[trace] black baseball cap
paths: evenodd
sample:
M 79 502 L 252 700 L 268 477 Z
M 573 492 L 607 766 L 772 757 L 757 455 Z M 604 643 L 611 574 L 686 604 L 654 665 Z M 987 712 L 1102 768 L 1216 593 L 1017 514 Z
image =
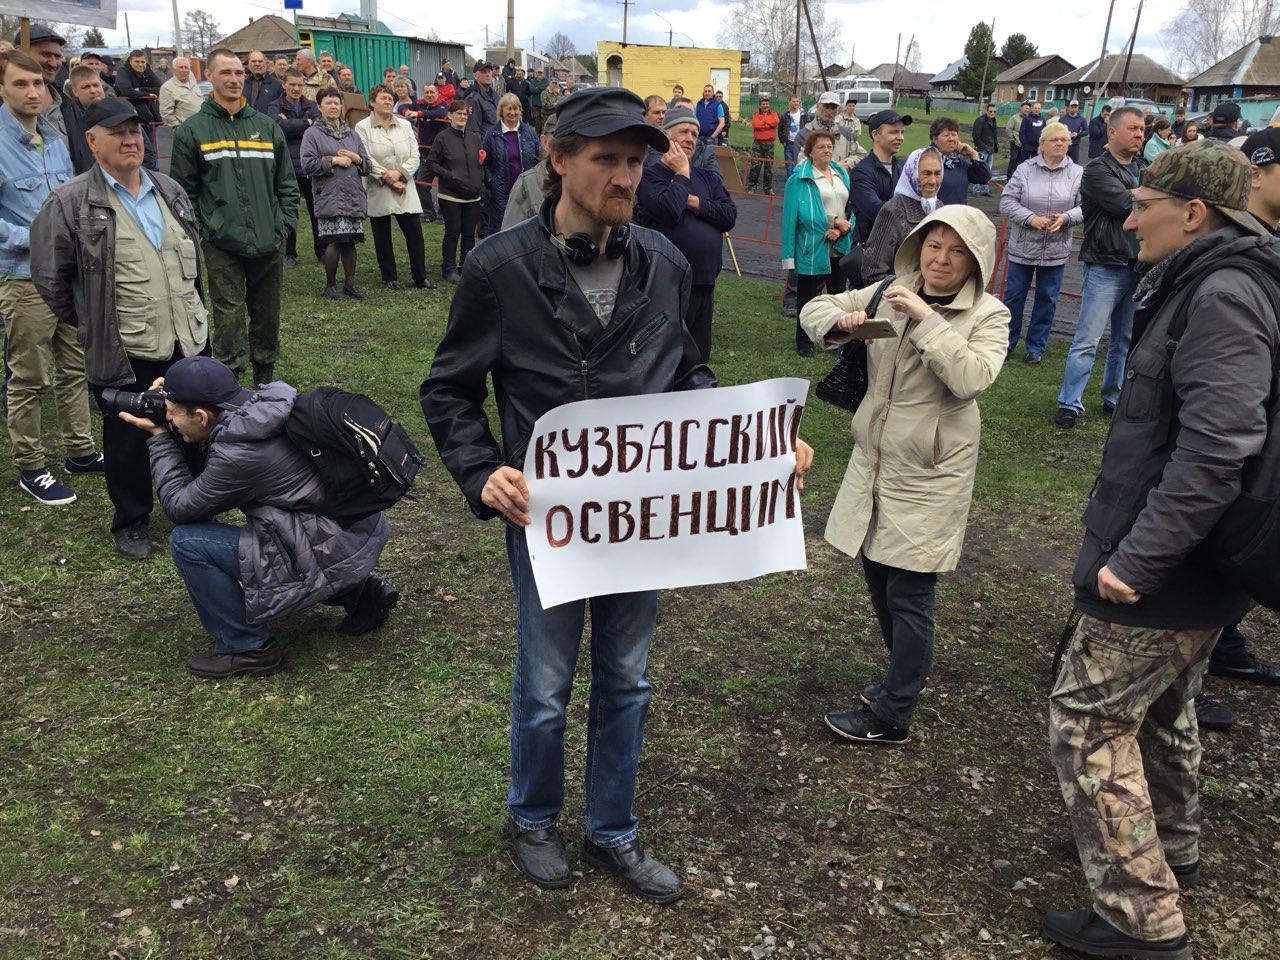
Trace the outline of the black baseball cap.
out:
M 1280 162 L 1280 128 L 1268 127 L 1255 132 L 1247 137 L 1241 148 L 1246 158 L 1252 164 L 1259 167 L 1266 166 Z
M 650 147 L 664 152 L 669 149 L 670 143 L 665 133 L 645 121 L 645 103 L 636 94 L 626 89 L 614 87 L 597 87 L 579 90 L 559 101 L 557 108 L 558 116 L 556 131 L 557 137 L 575 133 L 590 138 L 601 138 L 626 129 L 636 129 L 643 133 Z
M 107 58 L 97 52 L 89 51 L 81 53 L 81 64 L 85 63 L 90 60 L 96 60 L 105 63 L 107 62 Z
M 132 103 L 120 97 L 105 97 L 90 104 L 84 115 L 84 129 L 89 129 L 95 126 L 114 128 L 128 121 L 140 122 L 141 119 Z
M 1241 118 L 1241 114 L 1240 107 L 1235 102 L 1228 101 L 1219 104 L 1214 107 L 1211 116 L 1212 121 L 1223 124 L 1228 124 L 1233 123 Z
M 473 67 L 473 73 L 482 71 L 483 70 L 490 71 L 495 69 L 495 65 L 483 60 L 478 60 Z
M 172 365 L 165 374 L 164 388 L 173 402 L 182 404 L 224 407 L 241 405 L 252 393 L 241 386 L 234 372 L 223 363 L 210 356 L 199 355 L 181 359 Z
M 41 25 L 32 25 L 29 29 L 29 39 L 31 44 L 52 40 L 65 47 L 66 42 L 65 38 L 49 28 Z M 22 42 L 21 30 L 13 38 L 14 47 L 20 47 Z
M 891 109 L 886 109 L 877 112 L 868 117 L 867 124 L 869 130 L 874 130 L 881 125 L 886 124 L 900 123 L 905 126 L 911 125 L 913 121 L 912 117 L 908 115 L 901 115 Z

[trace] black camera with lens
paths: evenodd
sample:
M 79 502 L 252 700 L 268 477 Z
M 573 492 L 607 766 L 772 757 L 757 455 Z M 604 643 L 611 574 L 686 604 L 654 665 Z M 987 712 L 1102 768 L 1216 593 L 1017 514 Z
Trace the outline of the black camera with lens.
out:
M 122 412 L 141 418 L 150 420 L 158 425 L 164 425 L 166 421 L 166 401 L 168 394 L 160 389 L 137 392 L 124 391 L 111 388 L 103 388 L 101 407 L 104 414 L 116 414 Z

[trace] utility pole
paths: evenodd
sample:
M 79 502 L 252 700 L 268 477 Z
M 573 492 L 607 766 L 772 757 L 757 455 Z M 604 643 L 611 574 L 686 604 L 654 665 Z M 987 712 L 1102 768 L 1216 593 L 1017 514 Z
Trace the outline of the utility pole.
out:
M 990 42 L 988 46 L 980 88 L 979 102 L 985 105 L 987 98 L 985 87 L 985 82 L 987 77 L 991 54 L 994 48 L 994 33 L 995 19 L 994 16 L 991 25 Z
M 1134 27 L 1126 57 L 1120 85 L 1121 90 L 1127 95 L 1127 80 L 1129 72 L 1131 59 L 1133 55 L 1141 15 L 1143 7 L 1143 0 L 1139 0 L 1137 11 L 1135 17 Z
M 801 0 L 803 7 L 811 38 L 815 52 L 815 57 L 819 72 L 819 75 L 824 91 L 829 90 L 827 79 L 822 61 L 821 54 L 816 37 L 811 18 L 808 4 L 808 0 Z
M 891 84 L 891 103 L 896 103 L 897 93 L 898 63 L 901 50 L 901 34 L 899 33 L 897 37 L 897 43 L 895 51 L 895 58 L 893 76 Z
M 508 0 L 507 9 L 507 25 L 506 59 L 510 60 L 514 58 L 515 30 L 515 0 Z
M 175 57 L 182 56 L 181 30 L 179 13 L 177 0 L 172 0 L 172 8 L 174 28 L 174 39 Z
M 624 6 L 624 16 L 622 42 L 625 46 L 628 41 L 628 22 L 629 6 L 633 4 L 636 0 L 616 0 L 617 4 Z
M 1096 66 L 1095 71 L 1098 77 L 1102 75 L 1109 39 L 1109 33 L 1116 0 L 1110 0 L 1109 10 L 1105 28 L 1101 53 Z M 1095 113 L 1100 94 L 1105 92 L 1105 87 L 1099 88 L 1095 77 L 1093 96 L 1086 115 L 1091 119 Z
M 124 11 L 124 17 L 126 32 L 126 43 L 129 48 L 132 49 L 130 30 L 129 25 L 128 12 Z

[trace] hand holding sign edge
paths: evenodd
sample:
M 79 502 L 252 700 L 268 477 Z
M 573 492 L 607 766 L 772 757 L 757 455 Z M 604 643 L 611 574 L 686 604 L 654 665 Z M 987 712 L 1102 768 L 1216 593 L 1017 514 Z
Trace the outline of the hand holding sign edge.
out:
M 529 513 L 529 491 L 522 472 L 514 467 L 504 465 L 499 467 L 491 474 L 481 492 L 481 500 L 485 505 L 497 510 L 507 519 L 518 527 L 528 527 L 532 522 Z

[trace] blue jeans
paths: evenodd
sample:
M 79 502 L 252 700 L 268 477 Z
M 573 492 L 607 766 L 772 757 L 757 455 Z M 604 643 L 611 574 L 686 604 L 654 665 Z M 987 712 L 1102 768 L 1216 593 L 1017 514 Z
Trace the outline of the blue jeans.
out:
M 985 165 L 990 170 L 992 167 L 994 154 L 983 151 L 979 151 L 979 161 Z M 990 188 L 989 184 L 975 184 L 972 188 L 973 195 L 990 195 Z
M 1067 357 L 1063 383 L 1058 400 L 1059 407 L 1070 408 L 1081 414 L 1084 410 L 1082 399 L 1104 328 L 1110 324 L 1110 342 L 1106 360 L 1101 391 L 1103 401 L 1114 406 L 1118 399 L 1123 381 L 1124 365 L 1130 342 L 1135 304 L 1133 297 L 1138 281 L 1136 273 L 1130 267 L 1115 267 L 1084 264 L 1084 273 L 1081 308 L 1075 335 Z
M 792 173 L 797 161 L 797 144 L 793 141 L 784 143 L 784 155 L 786 175 L 789 177 Z
M 543 611 L 532 571 L 524 532 L 508 526 L 505 537 L 517 604 L 517 657 L 513 673 L 510 742 L 511 786 L 507 797 L 512 820 L 520 829 L 545 829 L 555 822 L 564 801 L 564 729 L 587 603 L 591 609 L 591 672 L 585 769 L 586 833 L 590 841 L 605 847 L 621 846 L 636 838 L 638 822 L 632 809 L 650 690 L 647 678 L 647 657 L 657 615 L 657 591 L 649 591 L 601 596 L 565 603 Z
M 202 522 L 176 525 L 169 536 L 170 552 L 203 625 L 214 641 L 215 652 L 236 653 L 257 649 L 269 641 L 270 635 L 266 625 L 249 623 L 246 618 L 244 592 L 240 579 L 238 544 L 242 527 L 216 522 Z M 349 614 L 354 611 L 363 583 L 326 599 L 325 604 L 342 605 Z
M 1045 350 L 1066 265 L 1052 266 L 1038 266 L 1022 264 L 1009 259 L 1003 301 L 1011 313 L 1010 332 L 1008 350 L 1012 353 L 1018 342 L 1021 334 L 1027 294 L 1034 278 L 1035 293 L 1031 320 L 1026 332 L 1026 348 L 1029 355 L 1042 355 Z

